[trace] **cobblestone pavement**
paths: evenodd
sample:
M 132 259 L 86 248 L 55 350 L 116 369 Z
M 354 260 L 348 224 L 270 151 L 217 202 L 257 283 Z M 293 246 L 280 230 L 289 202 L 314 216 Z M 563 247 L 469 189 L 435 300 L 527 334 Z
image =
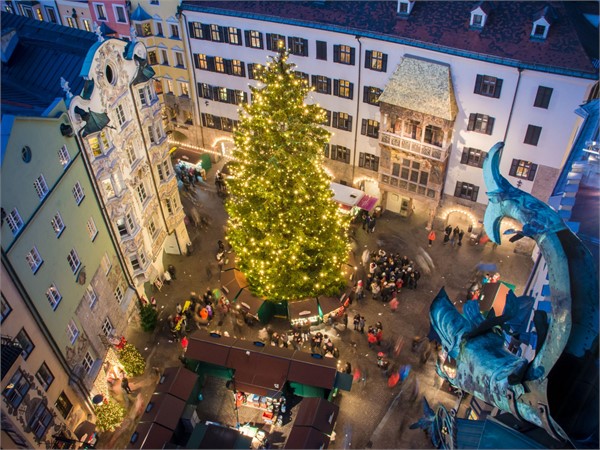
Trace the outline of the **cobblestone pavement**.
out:
M 517 295 L 521 294 L 532 266 L 531 257 L 514 253 L 510 243 L 494 248 L 489 243 L 484 246 L 471 245 L 466 239 L 462 247 L 444 246 L 439 238 L 430 249 L 427 245 L 426 217 L 415 214 L 408 219 L 385 211 L 377 222 L 375 233 L 368 234 L 360 228 L 354 229 L 355 245 L 349 261 L 350 266 L 356 266 L 359 278 L 365 275 L 359 260 L 364 248 L 372 251 L 381 248 L 389 252 L 397 252 L 423 264 L 430 257 L 433 265 L 428 275 L 424 269 L 417 290 L 403 289 L 399 296 L 400 304 L 396 312 L 392 313 L 386 304 L 371 299 L 370 294 L 363 300 L 352 305 L 349 311 L 350 319 L 357 312 L 366 317 L 367 325 L 382 321 L 385 338 L 401 338 L 405 344 L 394 362 L 400 365 L 410 364 L 412 368 L 410 378 L 391 389 L 375 364 L 377 350 L 368 348 L 366 336 L 352 330 L 352 323 L 347 331 L 339 324 L 334 330 L 322 324 L 318 327 L 330 335 L 340 351 L 340 365 L 349 362 L 366 374 L 366 381 L 353 384 L 351 392 L 340 391 L 335 401 L 340 405 L 340 412 L 336 427 L 336 438 L 329 448 L 433 448 L 423 431 L 407 429 L 423 415 L 421 398 L 425 396 L 432 407 L 442 403 L 450 409 L 457 399 L 443 387 L 435 371 L 435 357 L 423 363 L 410 347 L 414 336 L 425 336 L 429 330 L 429 304 L 443 285 L 450 298 L 456 300 L 462 299 L 475 275 L 475 266 L 481 261 L 497 264 L 503 279 L 517 286 Z M 158 372 L 166 367 L 178 365 L 181 352 L 180 344 L 172 341 L 165 325 L 167 316 L 174 313 L 176 303 L 181 303 L 194 293 L 200 295 L 208 288 L 219 287 L 216 257 L 217 241 L 224 238 L 225 213 L 222 199 L 216 193 L 213 182 L 215 173 L 224 160 L 212 167 L 208 175 L 209 189 L 196 188 L 198 209 L 211 223 L 205 228 L 188 227 L 193 246 L 193 254 L 189 256 L 164 255 L 165 267 L 172 263 L 176 268 L 176 279 L 154 294 L 160 311 L 160 322 L 154 333 L 143 333 L 135 314 L 127 331 L 126 338 L 140 350 L 148 362 L 146 374 L 129 381 L 134 394 L 120 398 L 128 408 L 128 417 L 116 432 L 100 434 L 98 448 L 125 448 L 158 379 Z M 228 408 L 222 391 L 207 387 L 199 409 L 203 415 L 234 426 L 233 407 Z M 242 338 L 255 340 L 259 327 L 242 329 Z M 289 324 L 281 319 L 271 323 L 276 332 L 289 329 Z M 187 213 L 195 205 L 185 196 L 182 200 Z M 223 328 L 233 335 L 233 325 L 226 321 Z M 467 402 L 463 401 L 462 412 Z

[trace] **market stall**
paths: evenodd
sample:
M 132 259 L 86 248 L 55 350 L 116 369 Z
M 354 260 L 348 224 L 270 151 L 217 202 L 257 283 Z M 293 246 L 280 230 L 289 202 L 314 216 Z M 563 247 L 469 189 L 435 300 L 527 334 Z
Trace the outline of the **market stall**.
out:
M 256 321 L 264 323 L 268 322 L 272 316 L 272 308 L 269 308 L 265 301 L 261 298 L 254 296 L 247 288 L 240 290 L 234 302 L 242 308 L 245 314 Z
M 285 449 L 320 449 L 327 448 L 331 439 L 323 433 L 311 427 L 294 426 L 292 429 L 284 446 Z
M 154 422 L 140 422 L 131 437 L 127 449 L 153 449 L 164 448 L 165 444 L 169 442 L 173 436 L 173 430 L 167 428 Z
M 225 294 L 230 296 L 232 298 L 236 296 L 241 288 L 247 287 L 247 284 L 240 284 L 239 270 L 236 268 L 231 268 L 220 271 L 220 282 L 221 288 Z
M 180 422 L 180 419 L 183 414 L 186 404 L 183 400 L 167 393 L 154 393 L 151 397 L 139 422 L 153 422 L 171 430 L 175 431 Z
M 330 358 L 315 358 L 309 353 L 300 351 L 296 351 L 292 356 L 288 377 L 288 381 L 301 384 L 302 385 L 315 387 L 330 390 L 334 387 L 337 370 L 337 360 Z
M 366 195 L 364 191 L 348 186 L 333 182 L 329 184 L 334 195 L 333 198 L 340 206 L 340 210 L 345 213 L 351 214 L 353 216 L 357 215 L 362 210 L 369 212 L 374 208 L 378 201 L 377 198 Z
M 327 322 L 329 316 L 333 316 L 334 320 L 342 315 L 344 310 L 344 306 L 340 299 L 336 297 L 319 297 L 318 300 L 319 310 L 319 314 L 323 322 Z
M 155 391 L 157 393 L 168 393 L 188 403 L 198 380 L 198 375 L 184 367 L 180 366 L 181 367 L 174 367 L 166 368 L 160 378 Z
M 298 301 L 288 301 L 288 317 L 292 325 L 300 324 L 306 320 L 310 321 L 312 325 L 319 323 L 320 317 L 318 303 L 316 297 Z
M 207 422 L 196 425 L 189 439 L 185 448 L 190 449 L 247 449 L 252 448 L 252 438 L 243 434 L 241 431 L 212 422 Z
M 322 398 L 306 398 L 301 401 L 299 409 L 294 423 L 294 427 L 299 426 L 311 427 L 328 435 L 332 433 L 334 429 L 336 420 L 339 413 L 339 406 L 336 405 Z

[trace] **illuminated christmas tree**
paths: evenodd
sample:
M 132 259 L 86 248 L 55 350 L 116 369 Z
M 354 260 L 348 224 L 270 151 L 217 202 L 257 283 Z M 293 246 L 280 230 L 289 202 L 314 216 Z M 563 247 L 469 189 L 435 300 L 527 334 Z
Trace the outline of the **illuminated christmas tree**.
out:
M 230 176 L 227 180 L 230 197 L 226 205 L 230 217 L 227 238 L 238 258 L 237 266 L 244 272 L 254 294 L 270 300 L 299 300 L 304 298 L 337 293 L 344 283 L 342 268 L 348 253 L 347 235 L 348 217 L 339 213 L 330 188 L 330 179 L 323 167 L 323 149 L 330 135 L 320 124 L 325 121 L 325 111 L 317 105 L 304 103 L 310 89 L 307 84 L 294 70 L 295 66 L 287 61 L 289 55 L 282 51 L 265 66 L 255 66 L 255 76 L 259 83 L 257 87 L 251 87 L 253 95 L 251 104 L 245 104 L 240 112 L 240 120 L 234 136 L 236 147 Z

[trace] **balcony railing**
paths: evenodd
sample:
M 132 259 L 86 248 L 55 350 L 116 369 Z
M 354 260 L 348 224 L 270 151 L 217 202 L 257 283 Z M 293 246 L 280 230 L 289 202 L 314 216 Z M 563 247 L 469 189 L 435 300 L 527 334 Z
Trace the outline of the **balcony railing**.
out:
M 401 150 L 435 160 L 444 162 L 449 155 L 450 144 L 445 149 L 439 147 L 416 141 L 416 140 L 405 138 L 396 134 L 388 132 L 380 132 L 380 143 L 384 144 L 395 149 Z

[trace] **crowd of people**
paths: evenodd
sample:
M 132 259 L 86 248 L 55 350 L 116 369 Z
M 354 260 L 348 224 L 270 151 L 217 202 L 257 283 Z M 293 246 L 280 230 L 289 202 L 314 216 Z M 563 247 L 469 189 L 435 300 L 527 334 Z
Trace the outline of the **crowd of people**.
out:
M 366 285 L 363 285 L 362 280 L 358 281 L 354 289 L 357 300 L 364 298 L 364 290 L 370 291 L 374 300 L 380 300 L 386 303 L 397 297 L 398 294 L 404 287 L 408 289 L 417 289 L 421 274 L 415 263 L 406 256 L 401 257 L 399 253 L 393 254 L 381 249 L 376 252 L 370 253 L 369 258 L 363 258 L 363 261 L 370 260 L 368 264 L 366 278 Z

